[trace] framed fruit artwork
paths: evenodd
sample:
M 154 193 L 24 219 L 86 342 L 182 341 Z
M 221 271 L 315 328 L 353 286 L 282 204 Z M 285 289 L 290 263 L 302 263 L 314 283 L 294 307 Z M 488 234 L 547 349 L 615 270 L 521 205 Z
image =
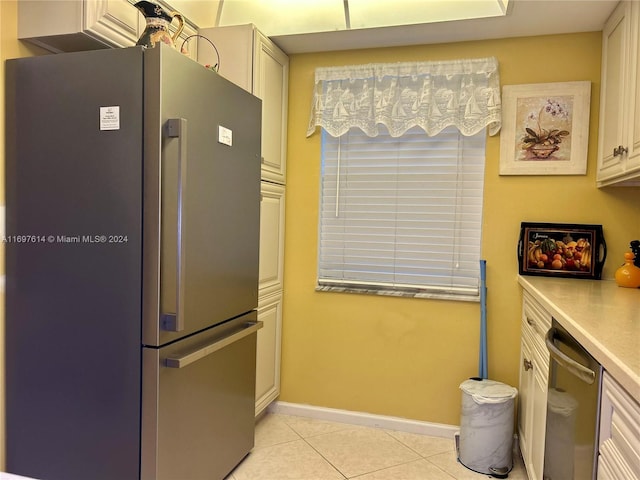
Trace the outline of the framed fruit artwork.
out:
M 545 223 L 536 223 L 522 222 L 518 245 L 519 273 L 523 275 L 535 275 L 561 277 L 593 279 L 600 279 L 606 256 L 606 245 L 601 225 Z
M 591 82 L 587 81 L 518 85 L 507 85 L 503 87 L 502 98 L 502 126 L 500 144 L 500 175 L 586 175 Z

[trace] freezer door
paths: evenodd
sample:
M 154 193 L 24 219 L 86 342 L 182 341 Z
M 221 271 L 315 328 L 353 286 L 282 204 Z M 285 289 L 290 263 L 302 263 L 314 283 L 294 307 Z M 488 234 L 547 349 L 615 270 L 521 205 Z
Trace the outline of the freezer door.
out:
M 143 341 L 145 345 L 159 346 L 255 309 L 257 302 L 260 191 L 260 139 L 261 101 L 211 71 L 168 47 L 145 50 L 145 187 L 144 314 Z
M 254 437 L 254 417 L 256 332 L 262 325 L 254 311 L 246 315 L 162 348 L 143 348 L 143 402 L 141 479 L 168 480 L 182 479 L 199 480 L 222 479 L 236 466 L 253 447 Z

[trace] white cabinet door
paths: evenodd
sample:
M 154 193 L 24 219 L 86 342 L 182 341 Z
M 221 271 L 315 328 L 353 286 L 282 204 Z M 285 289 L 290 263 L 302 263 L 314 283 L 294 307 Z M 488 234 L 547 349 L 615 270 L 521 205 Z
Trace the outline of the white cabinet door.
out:
M 529 480 L 543 480 L 544 457 L 547 407 L 547 399 L 549 364 L 549 355 L 544 342 L 544 336 L 552 324 L 551 314 L 542 307 L 526 290 L 523 294 L 522 325 L 521 354 L 519 393 L 519 406 L 518 421 L 520 440 L 520 446 Z
M 520 371 L 519 382 L 518 405 L 518 422 L 519 444 L 526 468 L 530 471 L 531 455 L 531 437 L 533 417 L 532 404 L 533 406 L 533 359 L 531 351 L 531 340 L 526 338 L 526 332 L 523 332 L 523 337 L 521 341 Z
M 530 337 L 528 332 L 524 330 L 521 346 L 521 364 L 519 390 L 519 411 L 518 415 L 520 448 L 528 475 L 530 480 L 543 480 L 543 475 L 547 405 L 548 371 L 548 361 L 544 358 L 536 345 L 536 341 Z
M 263 100 L 262 111 L 262 179 L 283 185 L 286 181 L 286 161 L 288 94 L 288 81 L 289 61 L 287 56 L 270 40 L 256 29 L 253 24 L 239 26 L 217 27 L 200 29 L 199 34 L 206 38 L 198 41 L 198 62 L 204 65 L 218 65 L 220 74 Z
M 640 32 L 640 2 L 622 1 L 616 8 L 608 20 L 603 30 L 602 85 L 600 104 L 600 113 L 597 182 L 598 186 L 616 185 L 640 185 L 640 70 L 639 53 Z
M 625 5 L 620 5 L 614 12 L 605 26 L 603 34 L 602 89 L 602 95 L 600 108 L 601 114 L 600 125 L 598 178 L 603 179 L 619 174 L 622 170 L 621 155 L 614 155 L 614 151 L 623 141 L 624 102 L 625 72 L 628 67 L 628 51 L 627 47 L 629 40 L 629 17 Z
M 542 480 L 543 477 L 547 408 L 548 376 L 549 364 L 543 353 L 534 349 L 533 356 L 533 371 L 532 402 L 531 406 L 532 410 L 531 451 L 531 458 L 529 474 L 531 479 L 537 479 Z
M 125 0 L 84 0 L 85 13 L 84 16 L 84 29 L 97 37 L 114 43 L 115 46 L 128 46 L 135 45 L 139 37 L 139 30 L 137 22 L 139 15 L 138 9 L 132 9 L 130 3 Z
M 78 51 L 114 47 L 125 47 L 135 45 L 140 33 L 138 18 L 140 12 L 126 0 L 99 0 L 59 1 L 51 0 L 49 1 L 19 1 L 18 6 L 18 38 L 30 41 L 44 48 L 54 52 Z
M 258 308 L 258 320 L 263 322 L 263 327 L 258 331 L 256 357 L 256 400 L 255 415 L 259 415 L 280 393 L 280 370 L 282 315 L 282 294 L 277 294 L 260 298 Z
M 261 209 L 260 232 L 259 296 L 271 294 L 282 290 L 283 286 L 284 224 L 285 206 L 285 190 L 284 186 L 272 184 L 267 182 L 262 182 L 261 189 Z
M 605 371 L 603 377 L 601 398 L 598 469 L 598 480 L 608 479 L 621 480 L 640 480 L 640 405 Z
M 631 60 L 630 65 L 631 79 L 630 110 L 632 119 L 629 125 L 629 149 L 627 161 L 629 171 L 636 171 L 640 177 L 640 2 L 633 2 L 631 6 Z
M 255 56 L 253 86 L 255 95 L 262 99 L 263 103 L 262 120 L 263 129 L 262 142 L 262 179 L 285 184 L 286 168 L 287 117 L 288 67 L 288 57 L 273 44 L 267 37 L 256 31 L 254 48 Z
M 254 25 L 249 24 L 245 25 L 222 27 L 202 28 L 197 32 L 203 37 L 198 40 L 198 62 L 204 65 L 218 66 L 219 74 L 249 92 L 253 94 L 253 67 Z

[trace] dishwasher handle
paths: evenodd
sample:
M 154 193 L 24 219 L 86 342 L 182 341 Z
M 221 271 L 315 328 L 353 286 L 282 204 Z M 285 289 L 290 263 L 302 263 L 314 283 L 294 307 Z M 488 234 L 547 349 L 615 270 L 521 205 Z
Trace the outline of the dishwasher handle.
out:
M 165 359 L 165 366 L 171 368 L 183 368 L 236 342 L 256 332 L 264 326 L 262 321 L 246 322 L 243 329 L 221 339 L 217 340 L 213 343 L 183 355 L 177 356 L 170 356 Z
M 554 340 L 560 341 L 557 335 L 557 329 L 552 327 L 547 332 L 545 340 L 546 345 L 552 359 L 572 374 L 584 382 L 590 385 L 594 383 L 596 378 L 596 373 L 592 370 L 571 358 L 561 351 L 555 344 Z

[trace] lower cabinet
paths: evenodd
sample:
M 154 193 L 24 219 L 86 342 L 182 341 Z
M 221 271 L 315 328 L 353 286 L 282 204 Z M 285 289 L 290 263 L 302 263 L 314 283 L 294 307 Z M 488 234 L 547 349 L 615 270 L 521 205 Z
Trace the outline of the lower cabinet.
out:
M 258 320 L 263 322 L 263 328 L 258 331 L 257 339 L 256 376 L 256 417 L 280 394 L 280 368 L 281 346 L 282 314 L 282 293 L 260 297 L 258 308 Z
M 543 476 L 548 384 L 549 356 L 544 343 L 544 336 L 551 324 L 551 315 L 542 308 L 528 293 L 524 292 L 522 327 L 519 392 L 518 429 L 520 447 L 529 480 L 542 480 Z
M 640 404 L 629 394 L 605 371 L 603 378 L 600 417 L 599 453 L 597 475 L 598 480 L 640 480 Z
M 285 202 L 285 186 L 262 181 L 261 187 L 260 251 L 259 272 L 258 317 L 265 324 L 258 332 L 257 348 L 256 415 L 262 412 L 280 394 L 280 363 L 283 281 L 284 226 Z

